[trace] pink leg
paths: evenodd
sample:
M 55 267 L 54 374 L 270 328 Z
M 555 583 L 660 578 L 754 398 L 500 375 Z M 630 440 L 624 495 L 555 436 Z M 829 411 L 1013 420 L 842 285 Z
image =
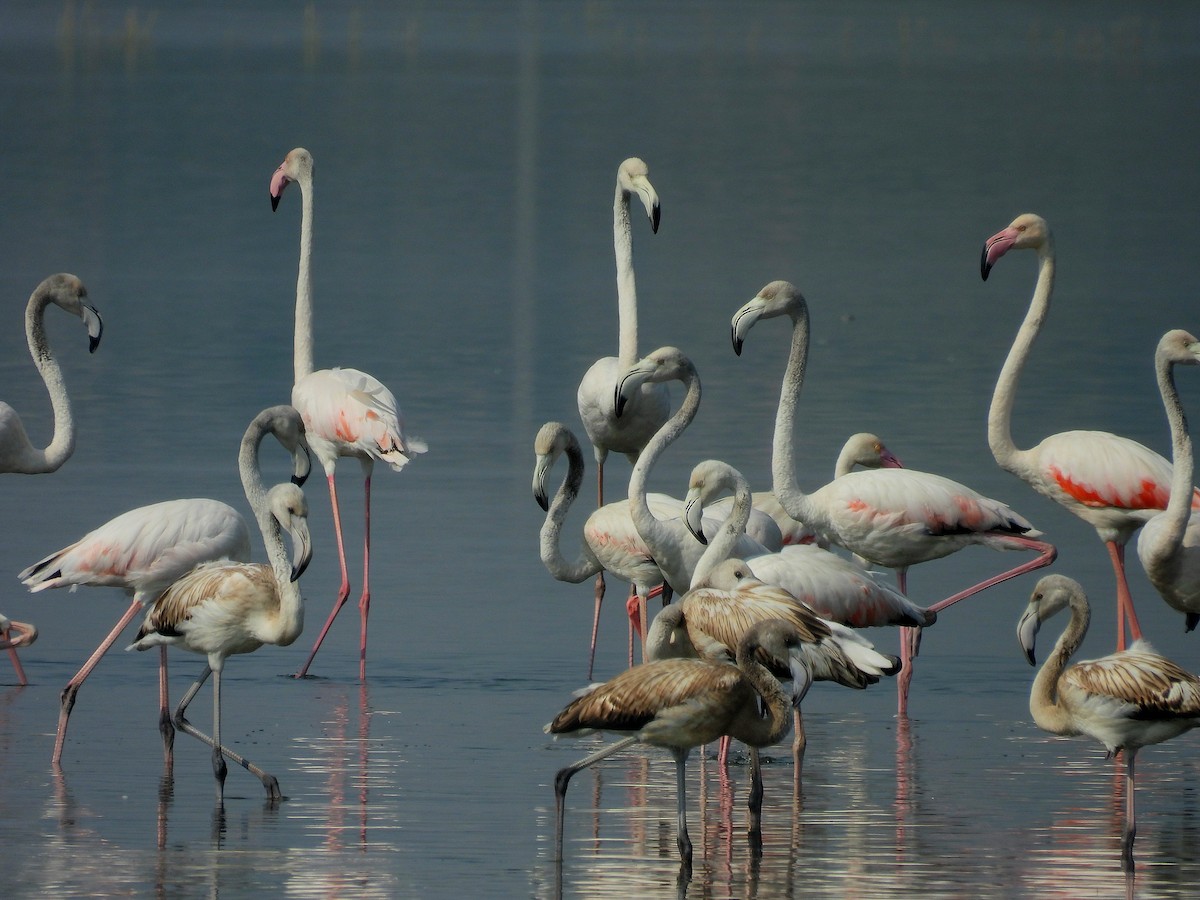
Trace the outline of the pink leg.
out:
M 1117 583 L 1117 651 L 1123 650 L 1127 648 L 1125 629 L 1126 623 L 1128 623 L 1131 640 L 1136 641 L 1142 639 L 1142 632 L 1135 611 L 1125 572 L 1124 559 L 1125 545 L 1107 540 L 1106 545 L 1109 553 Z
M 33 640 L 26 640 L 27 633 L 18 628 L 19 635 L 17 639 L 13 640 L 10 633 L 11 625 L 6 625 L 0 632 L 1 642 L 7 650 L 20 686 L 27 686 L 28 681 L 15 648 L 23 643 L 31 643 Z M 32 634 L 36 637 L 36 630 Z
M 603 569 L 596 576 L 594 587 L 594 612 L 590 643 L 588 670 L 587 676 L 590 682 L 592 677 L 597 640 L 600 612 L 606 588 Z M 632 659 L 633 631 L 631 622 L 630 633 L 630 654 Z
M 359 602 L 361 624 L 360 643 L 360 664 L 359 671 L 360 681 L 365 680 L 365 676 L 368 618 L 370 603 L 370 522 L 371 478 L 369 467 L 364 467 L 364 550 L 363 573 L 363 590 Z
M 169 700 L 167 651 L 166 645 L 160 645 L 159 678 L 159 703 L 160 707 L 159 726 L 164 746 L 164 774 L 169 778 L 173 772 L 173 747 L 175 731 Z
M 61 692 L 60 701 L 61 705 L 55 745 L 52 757 L 52 766 L 59 768 L 64 747 L 68 721 L 78 690 L 106 652 L 110 649 L 126 626 L 131 622 L 142 609 L 140 601 L 134 600 L 125 613 L 103 641 Z
M 332 610 L 322 630 L 319 635 L 307 660 L 294 677 L 299 678 L 305 677 L 316 654 L 338 613 L 348 598 L 350 589 L 344 546 L 340 514 L 335 484 L 334 476 L 331 472 L 327 478 L 334 521 L 341 576 L 341 584 Z
M 1037 551 L 1039 556 L 1016 567 L 1001 573 L 938 602 L 928 607 L 929 611 L 937 613 L 957 602 L 994 585 L 1050 564 L 1056 559 L 1057 551 L 1053 544 L 1019 536 L 1005 536 L 1004 541 L 1013 545 L 1013 549 L 1027 549 Z
M 898 717 L 904 720 L 907 716 L 907 706 L 908 696 L 913 675 L 913 643 L 911 639 L 911 633 L 914 629 L 907 627 L 900 627 L 900 642 L 901 670 L 896 676 L 898 695 Z M 900 592 L 906 595 L 907 579 L 907 568 L 897 569 L 897 581 Z

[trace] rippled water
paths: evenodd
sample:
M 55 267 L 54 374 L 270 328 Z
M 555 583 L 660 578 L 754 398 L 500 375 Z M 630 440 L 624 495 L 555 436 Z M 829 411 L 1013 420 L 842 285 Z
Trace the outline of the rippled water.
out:
M 747 767 L 692 754 L 688 788 L 695 872 L 678 883 L 673 762 L 661 751 L 630 751 L 574 778 L 567 799 L 565 861 L 553 864 L 553 772 L 597 746 L 597 738 L 549 741 L 540 729 L 583 683 L 591 588 L 553 582 L 536 558 L 540 512 L 529 495 L 533 435 L 544 420 L 575 422 L 574 387 L 591 360 L 616 348 L 610 205 L 617 163 L 640 154 L 664 203 L 659 234 L 634 221 L 643 350 L 674 343 L 694 358 L 705 384 L 701 415 L 654 475 L 653 488 L 681 495 L 692 463 L 721 456 L 764 486 L 787 328 L 761 325 L 740 359 L 728 347 L 728 317 L 766 281 L 788 277 L 807 294 L 815 337 L 798 436 L 802 484 L 819 485 L 849 432 L 876 430 L 910 467 L 940 472 L 1013 504 L 1059 545 L 1057 569 L 1084 582 L 1096 613 L 1085 656 L 1108 652 L 1114 627 L 1110 569 L 1095 535 L 994 465 L 983 432 L 991 386 L 1033 289 L 1034 260 L 1017 253 L 979 281 L 980 244 L 1022 210 L 1042 212 L 1055 229 L 1060 265 L 1055 307 L 1020 386 L 1014 429 L 1019 444 L 1065 428 L 1115 429 L 1165 452 L 1168 436 L 1150 365 L 1156 339 L 1170 327 L 1200 328 L 1192 283 L 1198 185 L 1194 104 L 1200 18 L 1190 5 L 903 4 L 530 3 L 253 5 L 28 4 L 0 11 L 0 291 L 9 309 L 0 337 L 0 393 L 43 441 L 52 424 L 19 327 L 23 299 L 51 271 L 78 273 L 105 317 L 104 344 L 89 358 L 75 323 L 47 318 L 77 411 L 77 453 L 54 476 L 5 478 L 2 567 L 11 574 L 126 508 L 174 496 L 211 496 L 242 506 L 234 465 L 238 439 L 257 410 L 288 398 L 299 205 L 290 194 L 270 213 L 268 178 L 289 148 L 304 144 L 316 157 L 316 363 L 356 365 L 389 383 L 430 452 L 399 476 L 379 469 L 373 484 L 374 591 L 367 684 L 358 684 L 356 613 L 345 609 L 306 681 L 292 680 L 331 604 L 338 577 L 327 495 L 318 475 L 308 486 L 317 555 L 303 581 L 309 622 L 298 643 L 230 660 L 225 681 L 224 738 L 277 776 L 288 800 L 272 808 L 246 772 L 230 772 L 223 814 L 215 808 L 208 752 L 181 735 L 173 782 L 163 783 L 152 656 L 113 652 L 79 693 L 61 773 L 49 768 L 60 691 L 127 602 L 109 588 L 30 595 L 12 580 L 0 611 L 40 627 L 21 689 L 0 658 L 0 841 L 5 849 L 4 896 L 307 896 L 1168 897 L 1189 896 L 1198 880 L 1195 735 L 1141 753 L 1136 879 L 1119 869 L 1123 782 L 1098 745 L 1044 736 L 1028 718 L 1029 669 L 1013 637 L 1033 579 L 997 588 L 948 614 L 925 635 L 906 728 L 897 723 L 890 685 L 852 694 L 819 684 L 804 703 L 809 746 L 800 778 L 785 746 L 768 752 L 762 858 L 750 854 L 744 832 Z M 911 590 L 928 603 L 1015 560 L 970 550 L 912 571 Z M 1132 562 L 1141 623 L 1162 651 L 1195 670 L 1200 654 Z M 601 626 L 597 674 L 619 672 L 626 652 L 621 603 L 611 599 Z M 352 566 L 358 566 L 362 504 L 356 465 L 338 469 Z M 173 655 L 171 692 L 180 697 L 203 663 Z M 1185 404 L 1200 404 L 1192 372 L 1179 373 Z M 211 716 L 207 689 L 191 707 L 201 728 Z M 621 484 L 629 466 L 614 460 L 609 484 Z M 894 652 L 895 634 L 870 635 Z

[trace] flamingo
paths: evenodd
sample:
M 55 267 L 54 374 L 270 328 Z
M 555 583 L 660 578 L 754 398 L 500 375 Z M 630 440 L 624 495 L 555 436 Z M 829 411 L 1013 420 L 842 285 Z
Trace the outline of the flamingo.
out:
M 1140 748 L 1165 741 L 1200 725 L 1200 678 L 1155 652 L 1146 641 L 1137 638 L 1130 647 L 1098 659 L 1066 665 L 1082 643 L 1090 622 L 1090 606 L 1080 583 L 1061 575 L 1047 575 L 1040 579 L 1018 624 L 1018 637 L 1030 665 L 1035 665 L 1035 639 L 1041 623 L 1066 607 L 1071 620 L 1033 682 L 1029 708 L 1036 724 L 1043 730 L 1058 735 L 1085 735 L 1102 742 L 1110 756 L 1125 751 L 1126 804 L 1122 841 L 1122 858 L 1125 871 L 1133 871 L 1133 846 L 1136 829 L 1135 802 L 1135 758 Z
M 226 772 L 225 755 L 260 778 L 272 802 L 282 797 L 276 778 L 221 744 L 221 678 L 227 656 L 255 651 L 264 644 L 288 646 L 300 635 L 303 624 L 303 601 L 297 581 L 311 559 L 306 499 L 300 486 L 288 482 L 265 490 L 256 453 L 267 428 L 266 422 L 280 407 L 260 413 L 247 429 L 240 447 L 239 466 L 244 492 L 259 524 L 269 565 L 223 560 L 196 567 L 171 584 L 154 602 L 129 650 L 143 651 L 155 647 L 177 646 L 207 656 L 206 668 L 183 697 L 174 714 L 174 726 L 212 746 L 212 758 L 218 804 L 222 803 Z M 185 718 L 187 707 L 211 673 L 213 677 L 213 736 L 203 734 Z M 280 528 L 286 528 L 292 536 L 294 561 L 289 560 Z
M 567 426 L 558 422 L 548 422 L 540 428 L 533 444 L 536 458 L 533 476 L 533 493 L 540 507 L 548 513 L 540 533 L 540 557 L 547 570 L 559 581 L 578 583 L 602 571 L 608 571 L 632 585 L 639 610 L 654 593 L 670 589 L 665 583 L 661 571 L 634 524 L 629 502 L 625 500 L 605 504 L 590 514 L 583 527 L 584 544 L 580 555 L 573 561 L 567 561 L 560 548 L 560 533 L 569 508 L 577 496 L 584 476 L 584 461 L 578 440 Z M 665 494 L 651 493 L 646 496 L 652 513 L 657 519 L 679 519 L 683 509 L 682 502 Z M 781 537 L 771 517 L 760 514 L 751 518 L 756 528 L 756 539 L 773 546 L 779 546 Z M 552 502 L 548 498 L 546 477 L 564 452 L 568 460 L 568 471 Z M 594 619 L 589 657 L 588 678 L 592 677 L 598 623 Z M 715 532 L 721 523 L 710 516 L 695 527 Z M 632 666 L 632 621 L 631 617 L 630 650 Z
M 1135 441 L 1108 432 L 1075 430 L 1051 435 L 1030 449 L 1017 449 L 1011 435 L 1011 420 L 1017 384 L 1023 367 L 1049 311 L 1055 272 L 1055 256 L 1052 232 L 1044 219 L 1036 214 L 1023 214 L 984 243 L 980 270 L 984 281 L 999 258 L 1012 249 L 1035 249 L 1038 259 L 1038 275 L 1030 306 L 1002 368 L 994 390 L 988 420 L 988 443 L 998 464 L 1093 526 L 1108 550 L 1117 585 L 1117 650 L 1126 648 L 1126 623 L 1134 640 L 1142 636 L 1126 577 L 1124 560 L 1126 544 L 1135 531 L 1167 505 L 1172 477 L 1171 465 L 1165 458 Z M 1200 492 L 1193 499 L 1192 508 L 1200 508 Z
M 340 609 L 349 597 L 350 588 L 335 481 L 335 470 L 338 457 L 358 458 L 364 479 L 364 539 L 363 590 L 358 604 L 360 612 L 360 680 L 365 678 L 368 615 L 370 604 L 370 504 L 371 478 L 375 460 L 382 460 L 398 472 L 418 454 L 427 452 L 426 442 L 404 435 L 403 419 L 393 394 L 377 379 L 359 370 L 348 368 L 313 370 L 312 294 L 310 268 L 313 233 L 313 158 L 305 148 L 294 148 L 275 171 L 270 184 L 271 208 L 275 210 L 288 183 L 298 182 L 302 196 L 300 255 L 295 314 L 293 404 L 303 417 L 309 443 L 321 463 L 327 479 L 336 534 L 341 580 L 334 606 L 307 659 L 295 676 L 304 677 Z
M 18 648 L 28 646 L 36 641 L 38 634 L 36 627 L 31 624 L 12 620 L 0 614 L 0 649 L 7 649 L 20 685 L 26 686 L 28 681 L 16 651 Z
M 51 764 L 58 768 L 64 750 L 68 723 L 79 689 L 128 624 L 174 582 L 200 564 L 221 559 L 245 561 L 250 557 L 250 532 L 242 515 L 226 503 L 206 498 L 191 498 L 166 501 L 139 507 L 118 516 L 22 571 L 18 576 L 32 593 L 61 587 L 110 586 L 120 587 L 133 598 L 126 612 L 61 692 L 59 718 Z M 271 432 L 293 457 L 293 479 L 298 485 L 306 479 L 310 469 L 303 424 L 294 408 L 284 406 L 267 409 L 255 420 L 265 433 Z M 164 755 L 168 769 L 172 764 L 174 732 L 168 700 L 166 647 L 159 654 L 160 729 L 164 740 Z
M 87 300 L 87 289 L 76 276 L 64 272 L 45 278 L 30 295 L 26 310 L 26 334 L 30 353 L 49 394 L 54 415 L 54 428 L 52 440 L 45 448 L 34 448 L 17 413 L 9 404 L 0 401 L 0 472 L 24 474 L 42 474 L 57 471 L 73 453 L 75 442 L 74 420 L 61 369 L 51 352 L 44 325 L 44 314 L 47 306 L 52 303 L 83 321 L 89 337 L 89 352 L 94 352 L 101 340 L 103 326 L 99 313 Z
M 786 316 L 792 319 L 792 340 L 776 418 L 772 460 L 774 492 L 788 514 L 813 528 L 824 540 L 838 544 L 871 563 L 896 570 L 900 590 L 907 595 L 907 569 L 915 564 L 943 557 L 971 545 L 981 545 L 995 549 L 1032 550 L 1039 556 L 985 580 L 928 607 L 934 613 L 989 587 L 1051 563 L 1057 554 L 1053 545 L 1034 539 L 1040 532 L 1006 504 L 984 496 L 966 486 L 939 475 L 901 468 L 854 471 L 837 478 L 811 494 L 802 493 L 796 480 L 793 436 L 796 409 L 807 360 L 809 325 L 808 303 L 789 281 L 770 282 L 734 314 L 731 324 L 734 350 L 739 356 L 748 331 L 761 319 Z M 897 679 L 899 716 L 907 716 L 907 699 L 920 639 L 920 629 L 905 629 L 901 641 L 902 672 Z
M 647 385 L 630 403 L 629 413 L 618 418 L 613 407 L 613 387 L 622 370 L 638 359 L 638 329 L 636 284 L 634 272 L 630 215 L 631 199 L 635 193 L 642 202 L 653 233 L 657 233 L 660 220 L 660 200 L 648 177 L 648 166 L 640 158 L 630 157 L 618 166 L 613 209 L 614 250 L 616 263 L 619 332 L 618 356 L 600 357 L 585 373 L 577 390 L 577 404 L 582 424 L 593 447 L 597 470 L 597 509 L 604 506 L 604 465 L 609 452 L 623 453 L 634 462 L 644 446 L 670 414 L 669 395 L 665 385 Z M 603 570 L 596 574 L 593 631 L 597 629 L 605 588 Z
M 1186 331 L 1175 330 L 1166 333 L 1158 344 L 1155 356 L 1157 379 L 1172 434 L 1173 476 L 1167 510 L 1151 518 L 1139 533 L 1136 547 L 1139 558 L 1150 581 L 1171 607 L 1185 614 L 1187 631 L 1192 631 L 1200 620 L 1200 513 L 1192 512 L 1194 457 L 1188 427 L 1173 375 L 1173 365 L 1196 365 L 1200 360 L 1200 341 Z
M 555 778 L 556 816 L 555 860 L 562 859 L 563 823 L 566 790 L 572 775 L 635 743 L 646 743 L 670 750 L 675 759 L 677 791 L 677 843 L 683 869 L 690 871 L 693 851 L 686 824 L 685 764 L 691 749 L 728 734 L 752 747 L 751 836 L 759 830 L 762 789 L 756 749 L 782 741 L 790 727 L 789 707 L 799 704 L 811 682 L 809 662 L 802 649 L 803 637 L 792 625 L 778 619 L 755 624 L 742 638 L 736 650 L 736 665 L 702 659 L 665 659 L 634 666 L 609 681 L 586 688 L 543 729 L 547 734 L 584 734 L 602 730 L 629 735 L 558 771 Z M 771 670 L 760 660 L 765 657 L 774 669 L 787 671 L 793 685 L 790 699 Z
M 697 413 L 701 397 L 701 383 L 694 365 L 677 347 L 661 347 L 625 370 L 617 384 L 614 403 L 618 417 L 622 415 L 628 399 L 636 394 L 644 383 L 654 384 L 677 380 L 684 384 L 686 393 L 681 406 L 656 433 L 644 449 L 633 468 L 628 487 L 629 506 L 634 523 L 669 585 L 679 594 L 690 587 L 694 569 L 704 551 L 680 519 L 660 520 L 653 515 L 647 501 L 646 483 L 650 472 L 660 455 L 683 433 Z M 741 557 L 756 555 L 772 549 L 743 533 L 737 535 L 731 553 Z M 640 631 L 644 636 L 647 626 L 643 604 Z

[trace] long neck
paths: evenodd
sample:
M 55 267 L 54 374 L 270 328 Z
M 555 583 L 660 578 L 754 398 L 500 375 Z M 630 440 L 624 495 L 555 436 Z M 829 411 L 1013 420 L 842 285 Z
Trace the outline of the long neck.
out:
M 801 490 L 797 481 L 794 442 L 795 419 L 798 402 L 805 375 L 809 341 L 809 319 L 806 306 L 792 315 L 793 329 L 788 361 L 782 383 L 774 433 L 772 458 L 773 488 L 777 499 L 789 516 L 807 523 L 812 517 L 808 499 Z
M 295 313 L 294 356 L 294 384 L 313 372 L 313 311 L 311 277 L 311 257 L 313 237 L 313 183 L 311 177 L 303 176 L 299 180 L 302 198 L 300 252 Z
M 737 651 L 737 665 L 762 699 L 762 705 L 766 713 L 765 717 L 758 715 L 756 710 L 747 710 L 750 714 L 741 716 L 734 738 L 754 747 L 768 746 L 781 740 L 787 735 L 792 723 L 792 707 L 789 699 L 778 681 L 754 656 L 754 644 L 743 640 Z
M 691 573 L 687 571 L 680 556 L 678 540 L 680 525 L 677 519 L 669 523 L 661 521 L 651 513 L 647 499 L 647 483 L 649 473 L 662 453 L 682 434 L 697 414 L 701 396 L 701 387 L 698 375 L 692 370 L 682 379 L 686 387 L 686 394 L 680 407 L 646 445 L 633 468 L 629 481 L 628 494 L 631 515 L 636 529 L 647 545 L 671 587 L 677 592 L 686 591 L 691 581 Z M 688 535 L 687 540 L 695 540 Z
M 1038 251 L 1038 276 L 1030 306 L 1003 366 L 995 387 L 988 418 L 988 440 L 993 455 L 999 465 L 1009 471 L 1019 474 L 1022 451 L 1016 447 L 1011 434 L 1011 420 L 1018 381 L 1033 344 L 1049 312 L 1055 274 L 1055 257 L 1052 237 L 1048 236 Z
M 286 645 L 294 641 L 302 629 L 303 613 L 299 584 L 291 579 L 291 564 L 279 523 L 271 513 L 258 459 L 259 447 L 268 429 L 262 420 L 256 420 L 254 427 L 248 431 L 242 442 L 239 454 L 239 469 L 245 495 L 258 523 L 263 538 L 267 558 L 272 569 L 280 602 L 279 613 L 274 623 L 278 633 L 272 642 Z
M 577 442 L 573 441 L 567 445 L 568 472 L 550 504 L 545 520 L 540 532 L 540 557 L 546 568 L 556 580 L 572 583 L 579 583 L 601 571 L 602 565 L 585 545 L 575 561 L 569 563 L 560 550 L 560 533 L 569 509 L 576 498 L 583 480 L 584 468 L 583 456 Z
M 714 567 L 723 561 L 730 558 L 738 541 L 745 531 L 752 508 L 752 496 L 749 485 L 745 478 L 731 468 L 724 476 L 721 483 L 721 488 L 734 490 L 734 498 L 729 513 L 717 535 L 711 540 L 697 563 L 693 572 L 691 584 L 695 586 L 703 582 Z
M 638 329 L 637 301 L 633 259 L 630 213 L 630 197 L 618 182 L 614 202 L 613 223 L 617 281 L 619 336 L 618 358 L 621 368 L 627 368 L 637 361 Z
M 1081 644 L 1089 626 L 1090 610 L 1086 604 L 1073 598 L 1070 604 L 1070 622 L 1044 663 L 1034 681 L 1030 697 L 1030 710 L 1036 724 L 1041 728 L 1051 733 L 1064 735 L 1078 733 L 1068 712 L 1061 707 L 1058 687 L 1059 681 L 1069 661 Z
M 1194 467 L 1193 447 L 1185 414 L 1174 379 L 1173 365 L 1165 359 L 1156 355 L 1156 375 L 1172 436 L 1173 473 L 1170 497 L 1164 514 L 1167 527 L 1164 533 L 1172 547 L 1177 548 L 1181 545 L 1190 517 L 1194 491 L 1193 487 Z
M 29 473 L 55 472 L 71 455 L 75 444 L 75 432 L 72 412 L 61 369 L 51 353 L 44 325 L 44 314 L 50 299 L 46 293 L 36 291 L 28 302 L 26 312 L 26 331 L 29 350 L 49 394 L 54 414 L 54 430 L 51 442 L 43 449 L 29 448 L 20 471 Z

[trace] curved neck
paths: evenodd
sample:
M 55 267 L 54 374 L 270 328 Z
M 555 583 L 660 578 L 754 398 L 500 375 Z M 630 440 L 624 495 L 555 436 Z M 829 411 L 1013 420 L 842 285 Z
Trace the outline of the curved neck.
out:
M 1193 484 L 1194 470 L 1193 447 L 1185 414 L 1174 379 L 1173 363 L 1156 355 L 1156 375 L 1172 436 L 1172 449 L 1173 471 L 1170 497 L 1164 514 L 1167 525 L 1166 534 L 1173 548 L 1181 546 L 1190 517 L 1194 492 Z
M 682 379 L 686 387 L 686 394 L 680 407 L 655 434 L 642 451 L 631 473 L 628 490 L 630 511 L 635 527 L 663 572 L 664 576 L 673 589 L 679 593 L 686 591 L 691 581 L 691 573 L 683 570 L 676 538 L 682 525 L 676 520 L 670 523 L 661 521 L 650 512 L 647 497 L 647 483 L 649 473 L 659 457 L 683 432 L 696 416 L 701 398 L 701 383 L 695 369 L 691 368 Z M 688 534 L 687 540 L 695 540 Z
M 260 416 L 252 424 L 242 441 L 239 453 L 239 470 L 245 495 L 258 523 L 281 603 L 277 628 L 283 637 L 278 643 L 288 644 L 299 635 L 303 621 L 302 603 L 299 584 L 291 579 L 292 566 L 279 524 L 269 507 L 267 493 L 262 480 L 259 458 L 259 450 L 262 440 L 269 429 Z
M 1070 659 L 1081 644 L 1090 624 L 1090 610 L 1086 603 L 1073 596 L 1069 607 L 1071 615 L 1070 621 L 1034 680 L 1030 698 L 1030 711 L 1037 725 L 1048 732 L 1058 734 L 1074 734 L 1076 730 L 1070 720 L 1070 715 L 1060 706 L 1058 686 L 1059 681 Z
M 619 335 L 618 358 L 621 368 L 629 367 L 638 360 L 638 321 L 636 288 L 634 272 L 630 215 L 630 196 L 618 182 L 614 200 L 613 223 L 617 281 Z
M 808 523 L 812 518 L 810 506 L 797 481 L 794 442 L 794 431 L 797 406 L 804 379 L 809 345 L 809 318 L 806 305 L 791 314 L 793 329 L 788 361 L 782 384 L 774 432 L 772 458 L 773 488 L 777 500 L 790 517 Z
M 786 736 L 792 724 L 792 707 L 789 699 L 778 681 L 755 657 L 755 646 L 752 642 L 744 640 L 739 645 L 736 656 L 737 665 L 762 699 L 766 717 L 756 715 L 744 721 L 734 737 L 751 746 L 765 746 L 776 743 Z
M 579 556 L 572 562 L 567 561 L 560 549 L 560 535 L 564 521 L 571 505 L 577 497 L 584 476 L 584 461 L 578 442 L 572 436 L 567 445 L 568 472 L 548 508 L 545 520 L 540 532 L 540 557 L 545 567 L 556 580 L 572 583 L 578 583 L 598 573 L 603 567 L 585 544 Z
M 75 443 L 75 432 L 72 412 L 61 369 L 51 353 L 44 325 L 44 313 L 51 300 L 47 293 L 35 291 L 28 302 L 26 312 L 26 331 L 29 350 L 49 395 L 54 415 L 54 429 L 51 441 L 44 449 L 30 448 L 20 471 L 31 473 L 55 472 L 72 455 Z
M 752 508 L 752 494 L 747 480 L 731 467 L 723 473 L 717 490 L 733 490 L 734 496 L 730 511 L 717 535 L 709 543 L 693 571 L 691 585 L 696 586 L 702 583 L 716 565 L 731 557 L 738 541 L 745 532 Z
M 1034 342 L 1049 312 L 1055 274 L 1055 257 L 1052 237 L 1048 236 L 1038 251 L 1038 276 L 1030 306 L 1003 366 L 995 387 L 988 417 L 988 440 L 993 455 L 1000 467 L 1017 474 L 1022 451 L 1016 447 L 1011 435 L 1011 420 L 1018 380 Z
M 299 268 L 298 272 L 295 315 L 294 352 L 294 384 L 302 379 L 313 372 L 313 316 L 311 274 L 311 257 L 313 237 L 313 182 L 311 176 L 303 175 L 298 181 L 301 190 L 302 206 Z

